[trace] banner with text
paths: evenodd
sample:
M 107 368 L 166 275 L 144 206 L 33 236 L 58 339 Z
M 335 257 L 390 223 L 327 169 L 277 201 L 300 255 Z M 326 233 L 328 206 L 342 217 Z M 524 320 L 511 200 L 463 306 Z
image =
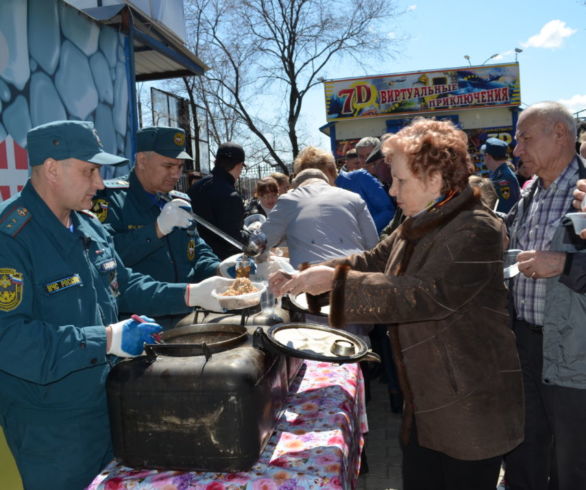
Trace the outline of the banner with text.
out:
M 380 76 L 327 81 L 324 83 L 327 117 L 328 121 L 370 117 L 381 117 L 393 115 L 450 111 L 488 107 L 497 107 L 518 106 L 521 100 L 520 93 L 519 67 L 518 63 L 468 67 L 386 75 Z

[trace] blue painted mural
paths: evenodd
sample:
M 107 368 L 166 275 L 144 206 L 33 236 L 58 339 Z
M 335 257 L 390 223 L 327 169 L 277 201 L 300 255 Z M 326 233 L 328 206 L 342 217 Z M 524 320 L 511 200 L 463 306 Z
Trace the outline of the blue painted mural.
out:
M 1 0 L 0 5 L 0 200 L 5 199 L 20 189 L 28 177 L 25 148 L 27 131 L 34 126 L 55 120 L 64 119 L 93 121 L 107 151 L 130 157 L 131 145 L 129 99 L 129 84 L 133 80 L 126 54 L 127 37 L 112 27 L 95 23 L 73 7 L 60 0 Z M 126 168 L 109 169 L 108 177 L 127 172 Z

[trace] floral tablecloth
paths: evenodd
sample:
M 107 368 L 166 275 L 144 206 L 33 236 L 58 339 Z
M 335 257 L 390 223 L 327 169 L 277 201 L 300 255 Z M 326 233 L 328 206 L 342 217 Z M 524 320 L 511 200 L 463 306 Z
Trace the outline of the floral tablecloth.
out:
M 256 464 L 248 472 L 228 473 L 184 472 L 131 469 L 112 461 L 87 489 L 93 490 L 146 489 L 169 490 L 234 490 L 238 489 L 257 490 L 348 489 L 355 488 L 359 472 L 364 433 L 368 431 L 365 406 L 363 378 L 358 364 L 346 364 L 342 365 L 310 361 L 305 361 L 288 397 L 286 408 L 275 430 Z

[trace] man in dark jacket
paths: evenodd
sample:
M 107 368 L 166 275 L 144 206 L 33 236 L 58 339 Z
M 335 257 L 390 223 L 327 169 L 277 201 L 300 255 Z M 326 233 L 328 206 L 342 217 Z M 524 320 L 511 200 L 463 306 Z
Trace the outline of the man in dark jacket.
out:
M 244 213 L 244 206 L 242 198 L 235 188 L 235 183 L 245 166 L 245 154 L 243 149 L 240 145 L 230 142 L 220 144 L 216 154 L 215 164 L 211 175 L 207 176 L 192 186 L 188 192 L 194 212 L 239 241 L 245 241 L 242 232 Z M 217 256 L 222 260 L 240 251 L 209 230 L 202 228 L 200 232 L 203 239 L 210 245 Z

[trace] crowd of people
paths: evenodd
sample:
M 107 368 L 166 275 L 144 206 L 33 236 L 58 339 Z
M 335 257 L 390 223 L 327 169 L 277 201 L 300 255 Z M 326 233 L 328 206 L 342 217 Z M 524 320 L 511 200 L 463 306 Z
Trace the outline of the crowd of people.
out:
M 446 122 L 419 120 L 386 139 L 381 148 L 393 175 L 390 191 L 402 216 L 391 223 L 390 235 L 369 251 L 318 263 L 292 276 L 278 272 L 271 277 L 271 285 L 277 294 L 330 294 L 330 324 L 340 327 L 348 323 L 389 323 L 388 331 L 405 401 L 402 434 L 403 462 L 403 489 L 495 489 L 503 461 L 505 466 L 504 488 L 518 490 L 586 489 L 586 437 L 583 430 L 586 414 L 586 336 L 582 327 L 586 311 L 584 257 L 586 230 L 575 230 L 566 215 L 581 207 L 586 195 L 584 148 L 584 126 L 577 132 L 575 119 L 563 105 L 547 101 L 523 110 L 516 129 L 514 155 L 521 160 L 527 180 L 522 194 L 507 161 L 505 143 L 488 139 L 483 148 L 491 182 L 472 176 L 465 134 Z M 515 251 L 519 274 L 504 282 L 503 253 Z
M 518 165 L 511 164 L 509 144 L 497 138 L 487 138 L 481 149 L 489 177 L 475 176 L 466 134 L 450 122 L 418 118 L 397 133 L 363 138 L 346 154 L 341 170 L 330 152 L 309 146 L 301 151 L 293 164 L 294 179 L 278 172 L 257 181 L 254 198 L 245 203 L 236 185 L 247 164 L 243 146 L 230 141 L 219 145 L 210 176 L 193 175 L 187 194 L 175 190 L 189 156 L 185 149 L 185 134 L 180 128 L 152 127 L 138 131 L 134 165 L 128 176 L 103 182 L 99 168 L 128 161 L 104 151 L 91 122 L 59 121 L 32 128 L 26 137 L 31 175 L 21 192 L 0 204 L 0 420 L 26 489 L 83 489 L 112 458 L 105 384 L 110 367 L 122 358 L 138 356 L 158 332 L 172 327 L 194 307 L 222 311 L 210 292 L 218 285 L 220 263 L 240 251 L 206 228 L 195 226 L 194 213 L 243 244 L 249 239 L 243 223 L 247 216 L 262 215 L 267 248 L 284 247 L 295 273 L 277 271 L 270 275 L 270 289 L 277 295 L 308 295 L 307 321 L 324 322 L 368 338 L 382 354 L 393 411 L 404 413 L 401 433 L 403 489 L 494 490 L 503 463 L 507 490 L 574 490 L 586 487 L 586 335 L 583 325 L 586 312 L 586 230 L 575 230 L 565 215 L 574 211 L 586 212 L 586 125 L 579 126 L 563 105 L 546 101 L 523 110 L 517 123 L 513 154 Z M 515 249 L 518 274 L 504 280 L 503 257 Z M 329 318 L 313 315 L 318 298 L 330 301 Z

